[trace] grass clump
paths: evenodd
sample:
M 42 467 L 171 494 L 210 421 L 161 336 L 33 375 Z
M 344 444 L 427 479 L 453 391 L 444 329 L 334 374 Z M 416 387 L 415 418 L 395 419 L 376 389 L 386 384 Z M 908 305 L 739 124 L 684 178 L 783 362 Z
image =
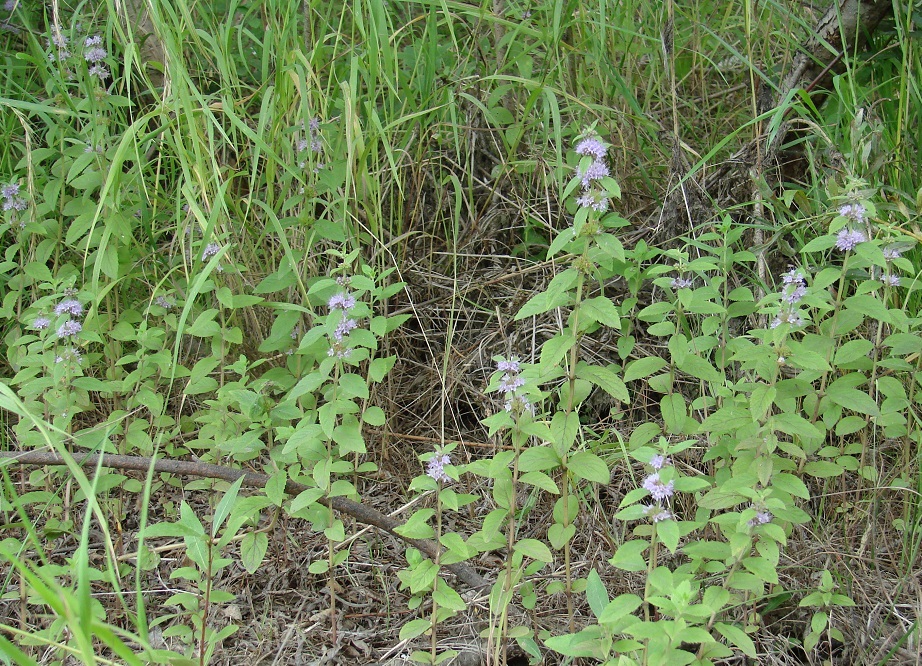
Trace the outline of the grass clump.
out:
M 0 543 L 0 658 L 6 663 L 209 663 L 255 659 L 372 663 L 401 658 L 438 665 L 467 653 L 484 663 L 716 664 L 748 659 L 762 662 L 909 663 L 920 641 L 912 575 L 919 558 L 919 212 L 916 8 L 899 7 L 810 79 L 784 87 L 815 25 L 847 25 L 795 2 L 744 3 L 742 13 L 718 3 L 543 2 L 425 3 L 234 0 L 196 4 L 150 2 L 6 3 L 0 12 L 4 144 L 0 145 L 0 350 L 0 505 L 6 527 Z

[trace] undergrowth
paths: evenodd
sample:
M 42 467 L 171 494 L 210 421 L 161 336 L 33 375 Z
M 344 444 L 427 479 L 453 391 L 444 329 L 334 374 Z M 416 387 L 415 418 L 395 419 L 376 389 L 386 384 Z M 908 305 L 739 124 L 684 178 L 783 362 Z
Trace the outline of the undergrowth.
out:
M 1 574 L 0 659 L 5 663 L 230 663 L 272 653 L 273 663 L 360 663 L 394 658 L 438 665 L 471 650 L 485 663 L 711 664 L 716 663 L 883 663 L 919 653 L 917 570 L 922 536 L 920 459 L 919 178 L 918 7 L 899 6 L 820 103 L 803 92 L 776 115 L 760 109 L 759 94 L 776 85 L 816 17 L 797 3 L 580 3 L 570 0 L 422 3 L 302 1 L 33 3 L 12 1 L 1 8 L 2 78 L 0 345 Z M 791 129 L 785 164 L 750 171 L 746 192 L 701 192 L 708 172 L 782 125 Z M 178 460 L 262 472 L 266 478 L 187 476 L 162 471 L 156 460 Z M 143 457 L 147 473 L 128 472 L 113 456 Z M 18 465 L 36 452 L 54 453 L 54 464 Z

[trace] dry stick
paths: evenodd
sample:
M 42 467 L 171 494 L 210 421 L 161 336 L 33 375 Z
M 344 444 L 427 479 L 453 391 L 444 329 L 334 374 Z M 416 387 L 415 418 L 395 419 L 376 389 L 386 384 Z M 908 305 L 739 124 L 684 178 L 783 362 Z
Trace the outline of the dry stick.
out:
M 267 475 L 207 463 L 159 459 L 155 460 L 149 457 L 106 454 L 89 454 L 82 457 L 75 453 L 74 460 L 83 467 L 95 467 L 99 465 L 108 468 L 146 472 L 152 467 L 155 472 L 219 479 L 232 482 L 243 476 L 243 486 L 263 488 L 271 477 Z M 402 523 L 372 508 L 344 497 L 333 497 L 316 500 L 332 509 L 350 516 L 362 523 L 374 526 L 394 536 L 419 550 L 435 561 L 439 545 L 430 540 L 405 537 L 395 531 Z M 22 465 L 67 465 L 66 459 L 57 453 L 38 451 L 23 452 L 0 452 L 0 459 L 10 459 Z M 464 563 L 442 565 L 469 587 L 477 589 L 489 586 L 489 582 Z M 284 491 L 293 497 L 311 487 L 288 479 Z

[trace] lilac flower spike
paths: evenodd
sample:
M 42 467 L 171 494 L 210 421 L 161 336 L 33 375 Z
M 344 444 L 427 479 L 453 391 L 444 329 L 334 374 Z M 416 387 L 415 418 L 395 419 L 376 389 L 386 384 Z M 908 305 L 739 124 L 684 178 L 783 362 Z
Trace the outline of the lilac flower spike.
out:
M 891 287 L 897 287 L 901 285 L 901 280 L 900 276 L 891 274 L 885 277 L 885 284 Z
M 514 357 L 509 360 L 504 360 L 497 362 L 497 371 L 516 374 L 520 372 L 520 361 Z
M 846 252 L 853 250 L 859 244 L 867 241 L 866 235 L 860 230 L 844 227 L 838 232 L 836 240 L 835 247 L 841 251 Z
M 646 512 L 648 516 L 651 516 L 651 520 L 655 523 L 662 522 L 662 521 L 674 519 L 674 516 L 672 512 L 657 505 L 646 506 Z
M 451 481 L 451 479 L 445 471 L 444 469 L 445 465 L 450 465 L 451 463 L 450 457 L 446 454 L 438 454 L 428 460 L 427 467 L 427 475 L 436 481 L 445 482 Z
M 671 461 L 669 457 L 659 454 L 655 454 L 651 459 L 649 464 L 654 470 L 658 471 L 662 469 L 663 467 L 671 465 Z
M 33 322 L 33 327 L 37 330 L 42 330 L 47 329 L 50 325 L 50 319 L 44 316 L 38 316 Z
M 645 478 L 642 484 L 643 488 L 650 492 L 652 498 L 657 501 L 661 501 L 666 498 L 671 497 L 674 493 L 674 481 L 669 481 L 666 485 L 661 482 L 659 472 L 655 472 Z
M 333 336 L 336 340 L 340 341 L 353 330 L 357 328 L 358 324 L 356 320 L 351 318 L 345 318 L 340 321 L 335 330 Z
M 839 215 L 845 217 L 854 222 L 859 223 L 864 222 L 866 210 L 860 203 L 851 203 L 841 206 L 838 210 Z
M 73 320 L 68 320 L 59 327 L 57 331 L 57 336 L 62 339 L 72 337 L 74 337 L 82 331 L 82 326 L 80 322 Z
M 766 524 L 772 521 L 773 517 L 772 513 L 766 510 L 757 510 L 754 518 L 748 521 L 748 525 L 751 527 Z
M 601 192 L 595 191 L 589 191 L 582 194 L 576 199 L 578 206 L 585 208 L 591 208 L 597 212 L 603 213 L 607 211 L 609 204 L 608 200 Z
M 68 299 L 60 302 L 54 309 L 54 314 L 59 316 L 66 313 L 76 317 L 81 317 L 83 314 L 83 308 L 79 301 L 75 299 Z
M 28 206 L 28 201 L 20 195 L 20 185 L 17 183 L 10 183 L 0 188 L 0 195 L 3 199 L 2 207 L 4 211 L 24 211 Z
M 675 289 L 690 288 L 693 283 L 691 279 L 680 277 L 675 277 L 670 283 L 672 288 Z
M 203 249 L 202 256 L 202 261 L 205 261 L 219 252 L 221 248 L 220 244 L 214 243 L 210 243 Z
M 883 257 L 889 262 L 901 257 L 902 253 L 900 249 L 890 246 L 892 247 L 887 247 L 882 250 Z
M 577 175 L 581 180 L 583 188 L 587 189 L 591 186 L 593 182 L 601 179 L 610 175 L 609 168 L 604 162 L 598 160 L 591 163 L 584 171 L 580 169 L 577 170 Z
M 346 291 L 341 293 L 335 294 L 328 300 L 328 306 L 330 310 L 339 309 L 346 311 L 352 309 L 356 304 L 356 300 L 354 296 Z
M 607 149 L 603 143 L 595 136 L 590 136 L 580 141 L 575 148 L 575 152 L 580 155 L 587 156 L 591 156 L 596 160 L 601 160 L 606 157 Z

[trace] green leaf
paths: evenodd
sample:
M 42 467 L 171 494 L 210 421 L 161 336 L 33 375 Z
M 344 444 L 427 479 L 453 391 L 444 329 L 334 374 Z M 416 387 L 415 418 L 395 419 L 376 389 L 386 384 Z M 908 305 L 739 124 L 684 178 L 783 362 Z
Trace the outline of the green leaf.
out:
M 568 290 L 574 286 L 578 279 L 578 274 L 575 269 L 566 269 L 552 279 L 546 291 L 537 294 L 527 301 L 515 316 L 516 321 L 531 316 L 545 313 L 555 308 L 570 304 L 572 301 L 572 297 Z M 569 233 L 572 235 L 572 229 Z
M 519 478 L 519 482 L 538 487 L 552 494 L 560 494 L 559 489 L 553 479 L 543 472 L 539 471 L 532 471 L 524 474 Z
M 347 398 L 356 397 L 362 399 L 367 399 L 369 395 L 368 387 L 365 381 L 361 376 L 351 373 L 344 373 L 339 379 L 338 383 Z
M 596 625 L 591 625 L 577 633 L 551 637 L 545 641 L 546 645 L 554 651 L 569 657 L 585 657 L 600 660 L 605 659 L 608 655 L 603 653 L 601 628 Z
M 586 299 L 582 304 L 580 310 L 580 316 L 586 316 L 593 321 L 613 329 L 621 330 L 620 316 L 617 308 L 609 298 L 602 296 Z
M 676 550 L 680 536 L 679 525 L 675 520 L 664 520 L 655 524 L 656 533 L 664 545 L 668 548 L 669 552 L 674 554 Z
M 734 646 L 741 650 L 747 656 L 753 659 L 758 659 L 756 648 L 753 641 L 743 630 L 736 626 L 727 623 L 717 622 L 713 627 Z
M 862 339 L 848 341 L 838 349 L 835 355 L 834 364 L 839 365 L 850 363 L 861 358 L 867 357 L 873 348 L 873 344 L 870 340 Z
M 892 318 L 889 311 L 883 302 L 879 298 L 866 294 L 861 295 L 856 295 L 846 299 L 844 305 L 846 309 L 853 310 L 863 316 L 872 318 L 884 323 L 892 323 Z
M 611 481 L 611 476 L 607 464 L 599 457 L 589 452 L 584 451 L 573 454 L 568 461 L 568 469 L 575 475 L 580 478 L 597 483 L 606 484 Z
M 750 402 L 750 410 L 753 416 L 754 420 L 759 421 L 765 417 L 774 402 L 777 393 L 777 389 L 773 386 L 765 384 L 759 384 L 752 392 Z
M 613 557 L 608 561 L 615 567 L 626 571 L 635 572 L 643 571 L 647 569 L 647 563 L 642 554 L 649 548 L 649 542 L 645 540 L 633 540 L 621 544 Z
M 549 548 L 543 543 L 535 539 L 522 539 L 514 544 L 513 551 L 520 552 L 524 555 L 534 560 L 542 562 L 549 563 L 553 561 L 553 556 Z
M 625 369 L 623 382 L 627 382 L 632 381 L 650 376 L 667 365 L 666 361 L 657 356 L 651 356 L 639 359 L 629 364 Z
M 676 367 L 683 372 L 700 379 L 713 382 L 722 382 L 724 378 L 723 374 L 717 370 L 708 361 L 693 353 L 689 353 L 680 361 L 676 358 Z
M 565 527 L 560 523 L 553 523 L 548 529 L 548 539 L 554 549 L 559 550 L 572 539 L 576 532 L 576 526 L 571 523 Z
M 687 416 L 685 398 L 679 394 L 670 394 L 663 397 L 660 404 L 662 416 L 668 432 L 672 434 L 679 434 L 683 432 Z
M 303 491 L 296 497 L 292 501 L 289 511 L 293 516 L 304 509 L 314 505 L 320 498 L 324 496 L 324 491 L 319 488 L 310 488 Z
M 402 626 L 399 633 L 399 637 L 401 641 L 409 641 L 423 634 L 429 630 L 431 623 L 429 619 L 420 618 L 412 620 Z
M 533 446 L 526 449 L 519 457 L 519 470 L 523 472 L 541 471 L 551 469 L 556 467 L 560 464 L 561 460 L 555 451 L 550 446 Z
M 749 571 L 762 580 L 769 583 L 778 584 L 780 583 L 777 572 L 775 568 L 767 559 L 760 557 L 747 557 L 742 562 L 743 566 Z
M 852 388 L 834 383 L 827 388 L 826 396 L 830 401 L 856 412 L 873 416 L 878 416 L 880 412 L 876 402 L 866 393 L 857 389 Z
M 397 360 L 397 356 L 389 356 L 374 359 L 369 363 L 368 376 L 369 380 L 373 382 L 381 382 L 394 366 Z
M 629 402 L 629 396 L 625 384 L 615 372 L 608 368 L 590 365 L 582 361 L 578 361 L 576 369 L 576 377 L 591 382 L 603 390 L 618 401 L 625 403 Z
M 217 505 L 212 523 L 212 537 L 216 536 L 224 522 L 230 514 L 237 497 L 240 488 L 244 479 L 243 473 L 241 475 L 230 487 Z
M 797 477 L 787 473 L 779 473 L 772 477 L 772 485 L 794 496 L 804 499 L 809 499 L 809 492 L 805 484 Z
M 268 543 L 268 537 L 266 533 L 262 532 L 252 532 L 245 535 L 240 544 L 240 556 L 241 562 L 248 573 L 253 574 L 259 567 L 262 562 L 267 551 Z
M 542 345 L 540 357 L 539 373 L 543 375 L 553 366 L 556 366 L 576 343 L 575 337 L 569 333 L 562 333 L 556 335 L 548 340 Z
M 620 595 L 610 602 L 598 617 L 600 624 L 612 624 L 619 621 L 625 616 L 633 612 L 642 605 L 643 601 L 639 596 L 629 593 Z
M 589 573 L 587 577 L 586 597 L 592 611 L 595 616 L 599 619 L 606 606 L 610 603 L 606 587 L 594 567 Z
M 839 476 L 844 472 L 844 468 L 840 465 L 829 461 L 814 461 L 805 464 L 803 468 L 804 473 L 817 478 L 827 478 Z
M 394 531 L 400 535 L 408 538 L 421 539 L 426 539 L 434 537 L 434 529 L 427 522 L 435 513 L 434 509 L 418 509 L 403 525 L 395 527 Z
M 436 588 L 432 595 L 433 599 L 440 607 L 447 608 L 456 611 L 466 611 L 467 605 L 460 595 L 445 582 L 441 578 L 437 578 L 436 583 Z

